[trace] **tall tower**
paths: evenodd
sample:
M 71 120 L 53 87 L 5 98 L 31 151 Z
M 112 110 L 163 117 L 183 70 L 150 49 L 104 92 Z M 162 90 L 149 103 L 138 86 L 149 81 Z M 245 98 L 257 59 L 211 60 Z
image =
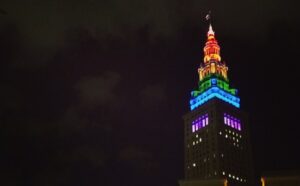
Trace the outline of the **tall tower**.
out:
M 210 25 L 207 34 L 207 40 L 204 47 L 204 59 L 198 70 L 199 77 L 198 88 L 191 92 L 190 107 L 191 111 L 184 116 L 184 137 L 185 161 L 184 165 L 185 179 L 179 182 L 181 186 L 190 185 L 210 185 L 209 180 L 218 185 L 238 186 L 253 185 L 253 172 L 250 141 L 249 140 L 249 132 L 248 115 L 240 109 L 240 99 L 237 95 L 237 90 L 230 87 L 227 74 L 228 68 L 225 63 L 221 61 L 220 48 L 216 39 L 212 26 Z

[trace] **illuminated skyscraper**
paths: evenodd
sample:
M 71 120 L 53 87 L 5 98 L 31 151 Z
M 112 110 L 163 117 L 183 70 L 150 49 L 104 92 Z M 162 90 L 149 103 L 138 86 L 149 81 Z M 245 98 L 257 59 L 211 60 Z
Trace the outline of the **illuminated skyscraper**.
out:
M 232 186 L 249 185 L 253 185 L 253 178 L 252 155 L 249 137 L 249 132 L 248 115 L 240 109 L 240 99 L 237 95 L 237 90 L 230 87 L 227 74 L 228 68 L 225 63 L 221 61 L 220 48 L 216 39 L 212 26 L 210 24 L 207 36 L 207 41 L 204 47 L 204 59 L 198 70 L 199 77 L 198 88 L 191 92 L 190 107 L 191 111 L 184 116 L 185 164 L 184 163 L 185 175 L 185 179 L 180 181 L 180 185 L 203 185 L 210 184 L 206 181 L 212 181 L 217 184 Z

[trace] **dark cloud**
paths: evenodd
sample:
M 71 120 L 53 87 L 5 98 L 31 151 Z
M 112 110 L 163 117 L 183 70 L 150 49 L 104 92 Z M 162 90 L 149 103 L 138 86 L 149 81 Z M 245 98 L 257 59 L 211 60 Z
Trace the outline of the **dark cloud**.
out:
M 140 96 L 142 106 L 146 106 L 144 107 L 151 106 L 155 106 L 159 105 L 163 102 L 166 102 L 167 97 L 165 87 L 164 89 L 163 85 L 158 84 L 154 85 L 150 85 L 146 87 L 142 90 L 141 89 Z
M 115 90 L 120 80 L 120 76 L 118 73 L 112 72 L 107 72 L 102 75 L 103 76 L 95 77 L 86 77 L 80 80 L 76 86 L 75 87 L 79 94 L 80 100 L 81 98 L 81 103 L 86 104 L 90 106 L 105 105 L 110 104 L 114 102 L 116 102 L 117 96 L 118 96 L 116 90 Z
M 70 161 L 76 161 L 74 162 L 81 161 L 87 161 L 91 166 L 100 167 L 98 166 L 103 166 L 107 160 L 107 157 L 105 153 L 100 151 L 99 148 L 95 147 L 92 148 L 90 147 L 83 146 L 78 148 L 73 150 L 75 151 L 71 153 L 72 158 L 71 156 L 69 160 Z
M 23 2 L 9 0 L 3 2 L 3 8 L 11 13 L 4 18 L 16 23 L 21 32 L 24 44 L 36 50 L 40 49 L 49 50 L 63 45 L 65 32 L 68 28 L 85 27 L 96 32 L 100 37 L 104 37 L 108 35 L 122 36 L 126 37 L 124 30 L 131 32 L 146 25 L 151 27 L 151 35 L 175 36 L 185 23 L 185 21 L 194 21 L 197 26 L 202 25 L 205 14 L 208 10 L 212 10 L 214 21 L 221 28 L 220 32 L 242 36 L 246 34 L 254 36 L 258 34 L 266 33 L 267 23 L 275 19 L 296 20 L 294 17 L 296 12 L 291 3 L 278 1 L 260 1 L 256 0 L 222 2 L 224 1 L 197 1 L 193 0 L 185 1 L 173 1 L 169 0 L 161 1 L 152 1 L 148 0 L 144 1 L 130 0 L 124 1 L 120 0 L 104 1 L 57 1 L 59 0 L 41 2 L 34 0 Z
M 4 10 L 0 8 L 0 14 L 5 15 L 8 13 Z
M 3 109 L 7 109 L 18 110 L 21 106 L 22 108 L 23 103 L 22 103 L 23 101 L 21 97 L 19 96 L 19 92 L 16 88 L 11 85 L 7 84 L 2 84 L 1 89 L 2 90 L 0 94 L 2 104 L 0 108 Z
M 153 26 L 153 32 L 158 33 L 165 33 L 172 32 L 172 26 L 175 19 L 171 19 L 175 12 L 170 10 L 174 6 L 172 1 L 144 1 L 142 2 L 134 0 L 126 1 L 117 0 L 109 1 L 70 1 L 60 1 L 56 0 L 39 2 L 40 1 L 30 0 L 32 1 L 25 2 L 9 1 L 3 2 L 4 6 L 10 13 L 8 19 L 17 23 L 18 27 L 22 29 L 22 33 L 25 43 L 30 46 L 38 48 L 39 47 L 56 47 L 63 44 L 64 31 L 70 27 L 86 27 L 91 29 L 95 29 L 100 36 L 106 36 L 111 34 L 116 35 L 123 35 L 123 28 L 131 30 L 134 30 L 148 24 Z
M 136 161 L 146 159 L 151 159 L 152 157 L 151 153 L 147 152 L 144 151 L 138 148 L 133 146 L 129 146 L 121 150 L 119 154 L 119 159 L 124 161 Z

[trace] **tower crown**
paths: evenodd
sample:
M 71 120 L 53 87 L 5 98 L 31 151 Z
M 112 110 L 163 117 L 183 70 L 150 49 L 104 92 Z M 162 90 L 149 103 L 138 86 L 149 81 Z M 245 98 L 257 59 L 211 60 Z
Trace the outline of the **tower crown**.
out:
M 207 33 L 207 40 L 203 50 L 204 52 L 204 64 L 201 64 L 199 70 L 198 68 L 199 78 L 200 82 L 208 76 L 213 75 L 217 75 L 223 77 L 221 78 L 227 81 L 227 71 L 228 69 L 225 64 L 221 62 L 220 49 L 220 47 L 215 37 L 215 32 L 214 32 L 211 24 L 210 23 L 209 28 L 209 29 Z
M 207 40 L 204 47 L 204 58 L 203 62 L 198 69 L 199 79 L 198 85 L 198 89 L 192 91 L 192 97 L 190 101 L 191 109 L 192 110 L 197 107 L 201 105 L 212 98 L 216 97 L 237 107 L 239 107 L 240 100 L 237 96 L 237 90 L 230 88 L 228 79 L 227 74 L 228 68 L 225 63 L 221 61 L 220 51 L 220 47 L 215 37 L 215 33 L 210 23 L 209 28 L 207 35 Z

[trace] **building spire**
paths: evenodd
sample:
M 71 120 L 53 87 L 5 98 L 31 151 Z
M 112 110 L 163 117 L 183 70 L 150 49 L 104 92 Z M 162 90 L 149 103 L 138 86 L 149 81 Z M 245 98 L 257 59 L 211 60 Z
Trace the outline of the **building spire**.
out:
M 214 32 L 211 24 L 210 22 L 209 27 L 208 35 L 214 35 Z
M 212 27 L 212 25 L 210 22 L 209 27 L 207 34 L 207 40 L 203 49 L 204 55 L 203 63 L 201 64 L 199 69 L 198 70 L 199 76 L 199 80 L 201 81 L 207 77 L 211 77 L 209 76 L 214 75 L 221 77 L 225 80 L 227 81 L 228 80 L 227 75 L 227 71 L 228 69 L 225 63 L 221 62 L 220 49 L 220 45 L 219 47 L 218 42 L 215 36 L 215 33 Z
M 220 46 L 219 46 L 217 41 L 215 37 L 215 31 L 214 33 L 211 23 L 209 26 L 209 29 L 207 33 L 207 40 L 204 49 L 204 63 L 206 64 L 212 61 L 219 62 L 221 61 L 220 52 Z
M 209 24 L 209 27 L 208 36 L 209 34 L 214 35 L 214 33 L 211 23 L 212 23 L 211 19 L 212 20 L 211 16 L 211 12 L 209 9 L 209 11 L 205 18 L 207 22 L 208 20 Z

